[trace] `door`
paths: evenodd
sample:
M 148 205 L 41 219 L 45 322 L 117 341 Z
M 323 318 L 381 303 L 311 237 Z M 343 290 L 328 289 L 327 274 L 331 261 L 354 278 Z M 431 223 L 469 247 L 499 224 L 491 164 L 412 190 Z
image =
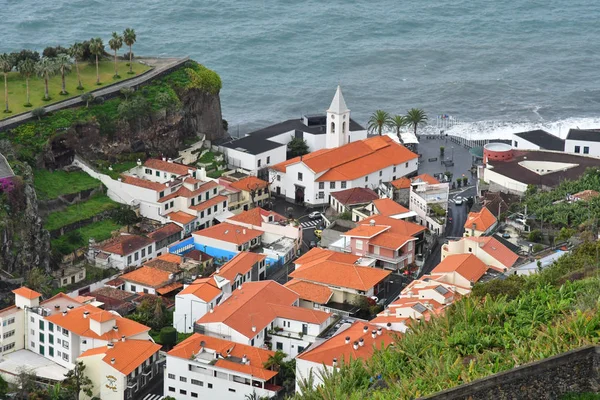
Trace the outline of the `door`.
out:
M 276 193 L 278 196 L 281 195 L 281 191 L 280 187 L 276 187 Z
M 302 327 L 302 332 L 305 336 L 308 332 L 308 326 L 307 324 L 303 324 Z

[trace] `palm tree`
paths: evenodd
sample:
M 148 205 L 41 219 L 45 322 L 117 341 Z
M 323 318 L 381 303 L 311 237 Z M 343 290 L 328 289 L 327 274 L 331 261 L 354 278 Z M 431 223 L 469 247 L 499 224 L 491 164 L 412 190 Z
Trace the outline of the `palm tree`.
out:
M 32 59 L 28 58 L 21 61 L 17 66 L 19 73 L 25 78 L 26 82 L 26 102 L 25 107 L 31 107 L 30 99 L 29 80 L 35 73 L 35 63 Z
M 5 53 L 0 56 L 0 70 L 3 72 L 4 76 L 5 101 L 5 108 L 4 113 L 10 113 L 9 107 L 8 90 L 8 85 L 7 78 L 8 74 L 13 68 L 14 64 L 11 56 Z
M 56 59 L 56 65 L 61 74 L 62 84 L 62 89 L 60 93 L 62 95 L 67 95 L 66 86 L 65 75 L 69 73 L 72 69 L 72 62 L 69 56 L 65 54 L 59 54 Z
M 115 32 L 112 33 L 112 37 L 109 41 L 109 45 L 110 47 L 114 52 L 114 63 L 115 73 L 114 78 L 121 78 L 118 74 L 117 63 L 117 52 L 121 47 L 122 49 L 123 41 L 123 37 L 118 34 Z
M 43 57 L 36 65 L 35 70 L 36 68 L 36 73 L 39 77 L 43 78 L 45 83 L 45 87 L 44 100 L 46 101 L 50 100 L 49 92 L 48 87 L 48 81 L 50 77 L 56 74 L 57 70 L 56 64 L 54 59 L 46 57 Z
M 99 57 L 104 51 L 104 46 L 103 42 L 101 38 L 91 38 L 89 44 L 90 52 L 95 55 L 96 69 L 97 77 L 96 84 L 100 86 L 99 67 Z
M 269 357 L 267 361 L 263 363 L 263 368 L 268 369 L 270 369 L 274 371 L 278 371 L 280 370 L 286 356 L 286 355 L 283 351 L 279 350 L 277 350 L 274 355 L 270 356 Z
M 84 89 L 81 83 L 81 80 L 78 62 L 83 58 L 84 53 L 84 49 L 82 44 L 76 41 L 69 49 L 69 55 L 73 58 L 77 74 L 78 81 L 78 85 L 77 90 L 82 90 Z
M 409 126 L 411 126 L 414 130 L 414 134 L 417 135 L 417 126 L 426 124 L 428 117 L 422 109 L 411 108 L 413 109 L 408 110 L 406 117 Z
M 377 131 L 380 136 L 382 135 L 382 131 L 385 126 L 389 125 L 390 121 L 390 117 L 388 113 L 382 110 L 376 110 L 369 119 L 368 123 L 368 127 L 367 129 L 371 132 Z
M 129 65 L 130 69 L 128 73 L 133 75 L 132 66 L 132 46 L 136 41 L 136 35 L 134 29 L 128 28 L 124 30 L 123 34 L 123 38 L 126 45 L 129 46 L 129 56 L 130 60 Z
M 408 123 L 407 119 L 403 116 L 399 115 L 395 115 L 394 117 L 390 118 L 389 126 L 396 130 L 396 136 L 397 134 L 400 143 L 403 143 L 400 133 L 400 130 L 404 127 L 408 125 Z

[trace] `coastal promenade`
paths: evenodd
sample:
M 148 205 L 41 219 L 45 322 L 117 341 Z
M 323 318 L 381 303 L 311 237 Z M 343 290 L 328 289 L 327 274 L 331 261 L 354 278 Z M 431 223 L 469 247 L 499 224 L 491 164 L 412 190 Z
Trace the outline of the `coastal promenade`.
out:
M 177 68 L 189 60 L 189 56 L 182 58 L 140 58 L 136 60 L 153 68 L 133 78 L 116 83 L 90 92 L 96 97 L 101 97 L 108 98 L 116 96 L 122 88 L 129 87 L 137 88 L 145 83 Z M 31 112 L 25 112 L 0 121 L 0 131 L 12 128 L 33 118 Z M 71 107 L 78 106 L 84 103 L 80 96 L 61 101 L 44 107 L 48 113 Z

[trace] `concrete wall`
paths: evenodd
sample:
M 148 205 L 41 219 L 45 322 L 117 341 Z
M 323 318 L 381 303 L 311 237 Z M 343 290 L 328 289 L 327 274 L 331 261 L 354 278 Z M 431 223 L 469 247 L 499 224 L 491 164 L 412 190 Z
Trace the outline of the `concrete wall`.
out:
M 578 140 L 566 139 L 565 142 L 565 153 L 573 153 L 583 155 L 587 155 L 596 157 L 600 156 L 600 142 L 582 141 Z M 575 146 L 579 146 L 579 152 L 576 152 Z M 584 151 L 586 146 L 588 149 L 588 153 L 585 153 Z
M 597 392 L 600 388 L 600 347 L 588 346 L 535 362 L 454 388 L 421 399 L 434 400 L 456 400 L 460 399 L 481 400 L 490 400 L 515 399 L 526 400 L 557 399 L 566 393 L 579 392 Z

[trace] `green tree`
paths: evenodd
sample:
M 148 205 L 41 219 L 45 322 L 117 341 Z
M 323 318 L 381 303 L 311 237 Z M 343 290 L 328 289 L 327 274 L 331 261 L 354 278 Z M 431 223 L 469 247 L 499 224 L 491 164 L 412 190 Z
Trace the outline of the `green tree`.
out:
M 141 218 L 129 207 L 125 206 L 121 206 L 114 210 L 111 215 L 111 218 L 118 224 L 127 226 L 128 233 L 130 226 L 135 224 L 141 221 Z
M 386 112 L 382 110 L 377 110 L 370 116 L 367 127 L 368 131 L 372 133 L 377 132 L 381 136 L 384 127 L 390 125 L 391 120 L 390 115 Z
M 49 84 L 49 78 L 57 73 L 57 66 L 55 60 L 47 57 L 43 57 L 36 65 L 36 73 L 40 78 L 44 79 L 45 89 L 44 96 L 44 100 L 46 101 L 50 100 L 48 82 Z
M 70 57 L 66 54 L 59 54 L 56 59 L 56 65 L 61 75 L 62 85 L 60 95 L 67 95 L 68 93 L 66 90 L 66 82 L 65 78 L 66 74 L 70 73 L 72 69 L 72 62 Z
M 10 113 L 9 105 L 8 88 L 8 83 L 7 79 L 8 77 L 8 73 L 12 71 L 14 65 L 12 57 L 9 54 L 5 53 L 0 55 L 0 69 L 4 76 L 4 88 L 5 108 L 4 113 Z
M 62 385 L 61 383 L 57 383 L 53 385 L 48 387 L 47 392 L 48 396 L 50 400 L 65 400 L 67 399 L 67 395 L 66 391 Z
M 35 74 L 35 67 L 36 65 L 32 58 L 26 58 L 20 62 L 17 66 L 19 73 L 25 78 L 26 84 L 26 102 L 25 107 L 31 107 L 32 105 L 30 101 L 30 94 L 29 81 L 31 77 Z
M 389 126 L 393 128 L 395 131 L 400 143 L 403 143 L 400 132 L 402 128 L 408 125 L 408 120 L 407 122 L 406 117 L 400 115 L 396 115 L 392 117 L 391 117 L 389 121 Z
M 82 43 L 76 42 L 69 49 L 69 55 L 73 58 L 77 75 L 78 83 L 77 90 L 84 90 L 84 87 L 82 86 L 80 73 L 79 66 L 79 61 L 82 61 L 84 56 L 84 47 Z
M 118 73 L 117 62 L 117 52 L 122 48 L 123 44 L 123 37 L 118 34 L 117 32 L 113 32 L 112 34 L 112 38 L 109 40 L 109 44 L 110 48 L 114 51 L 114 65 L 115 73 L 114 78 L 118 79 L 120 77 Z
M 132 57 L 133 55 L 132 50 L 132 46 L 136 41 L 137 39 L 136 34 L 134 29 L 128 28 L 124 30 L 123 35 L 123 39 L 126 45 L 129 46 L 129 65 L 130 69 L 128 73 L 133 74 L 134 73 L 132 69 Z
M 132 87 L 124 87 L 120 89 L 121 96 L 122 94 L 126 101 L 135 93 L 135 89 Z
M 104 52 L 104 44 L 101 38 L 91 38 L 89 44 L 90 52 L 95 56 L 96 72 L 97 77 L 96 82 L 97 86 L 101 84 L 100 80 L 99 71 L 99 58 Z
M 303 155 L 308 154 L 309 150 L 308 146 L 305 140 L 300 138 L 293 137 L 291 141 L 287 145 L 287 149 L 290 154 L 291 158 Z
M 8 384 L 0 375 L 0 399 L 5 399 L 8 391 Z
M 89 103 L 93 101 L 95 97 L 94 97 L 93 93 L 88 92 L 81 95 L 81 100 L 85 102 L 86 104 L 86 108 L 89 108 Z
M 166 306 L 160 297 L 153 298 L 145 298 L 137 308 L 135 313 L 131 314 L 130 318 L 138 322 L 148 326 L 157 331 L 166 326 L 167 326 L 168 322 Z
M 37 389 L 38 385 L 36 381 L 37 377 L 35 372 L 24 367 L 18 368 L 18 375 L 17 375 L 14 383 L 17 389 L 16 392 L 16 398 L 23 400 L 29 400 L 31 396 L 30 395 Z
M 415 136 L 417 134 L 417 130 L 418 126 L 423 125 L 427 123 L 428 117 L 422 109 L 413 108 L 408 111 L 406 117 L 409 126 L 413 128 Z
M 82 362 L 78 361 L 73 369 L 69 370 L 65 375 L 66 379 L 62 382 L 69 396 L 77 400 L 80 398 L 80 393 L 84 393 L 88 397 L 92 396 L 93 381 L 85 374 L 86 365 Z
M 176 344 L 177 340 L 177 332 L 175 328 L 171 326 L 166 326 L 168 327 L 163 327 L 160 331 L 160 341 L 164 346 L 171 347 Z
M 32 110 L 32 116 L 38 119 L 38 121 L 41 121 L 41 119 L 46 113 L 46 109 L 43 107 L 38 107 Z
M 528 240 L 531 242 L 540 242 L 542 239 L 542 233 L 541 231 L 536 229 L 536 230 L 531 231 L 528 235 Z
M 51 291 L 51 284 L 52 280 L 51 276 L 42 269 L 38 267 L 33 267 L 28 273 L 26 277 L 25 284 L 28 288 L 43 294 L 49 294 Z

